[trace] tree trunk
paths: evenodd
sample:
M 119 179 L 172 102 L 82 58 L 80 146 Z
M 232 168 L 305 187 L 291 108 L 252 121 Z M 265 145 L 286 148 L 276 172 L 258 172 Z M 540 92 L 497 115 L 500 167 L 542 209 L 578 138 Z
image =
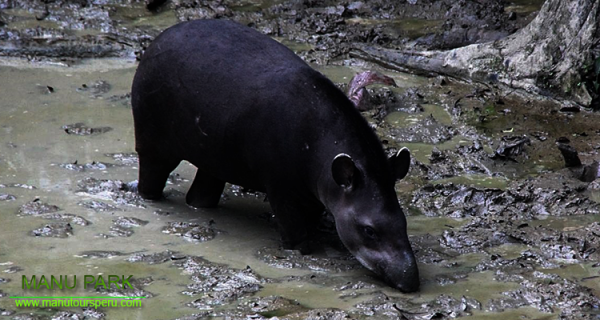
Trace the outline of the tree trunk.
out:
M 404 51 L 364 46 L 356 47 L 350 54 L 402 70 L 409 70 L 419 73 L 430 73 L 446 75 L 469 81 L 498 83 L 512 89 L 521 89 L 532 93 L 570 100 L 587 107 L 598 104 L 600 63 L 600 0 L 547 0 L 534 20 L 528 25 L 515 33 L 497 41 L 479 44 L 474 44 L 446 51 Z

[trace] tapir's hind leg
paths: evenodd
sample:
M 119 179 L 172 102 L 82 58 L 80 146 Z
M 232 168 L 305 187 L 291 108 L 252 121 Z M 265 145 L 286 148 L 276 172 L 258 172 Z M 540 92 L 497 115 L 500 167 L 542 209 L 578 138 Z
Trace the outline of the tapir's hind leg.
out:
M 160 158 L 154 154 L 138 153 L 139 161 L 139 174 L 138 191 L 141 196 L 146 199 L 157 200 L 162 198 L 163 190 L 170 173 L 179 165 L 180 161 L 177 160 Z
M 186 196 L 186 203 L 191 206 L 199 208 L 216 207 L 219 201 L 225 185 L 225 182 L 205 173 L 198 169 L 194 180 Z

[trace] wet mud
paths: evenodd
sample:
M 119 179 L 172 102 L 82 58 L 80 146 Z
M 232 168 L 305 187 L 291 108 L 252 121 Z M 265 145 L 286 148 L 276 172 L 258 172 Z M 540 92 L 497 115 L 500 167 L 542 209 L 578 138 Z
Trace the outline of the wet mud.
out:
M 188 241 L 198 241 L 200 242 L 209 241 L 215 238 L 219 231 L 216 230 L 210 226 L 211 222 L 207 225 L 201 225 L 196 223 L 180 222 L 170 222 L 167 226 L 163 228 L 162 233 L 173 234 L 181 237 Z
M 492 86 L 464 84 L 445 77 L 417 77 L 375 66 L 352 51 L 355 46 L 374 44 L 386 47 L 449 48 L 497 39 L 514 32 L 533 18 L 542 2 L 512 1 L 318 1 L 36 1 L 0 1 L 0 87 L 6 98 L 2 105 L 0 161 L 0 313 L 7 319 L 249 319 L 446 319 L 462 317 L 466 319 L 597 319 L 600 313 L 600 252 L 600 182 L 597 178 L 600 144 L 600 115 L 580 108 L 568 108 L 533 97 L 503 93 Z M 159 31 L 182 20 L 225 17 L 246 24 L 279 40 L 334 81 L 346 93 L 351 77 L 362 71 L 375 71 L 393 79 L 397 86 L 378 84 L 368 85 L 361 94 L 365 116 L 391 155 L 405 145 L 414 154 L 409 175 L 397 185 L 397 192 L 408 219 L 410 237 L 421 272 L 422 291 L 405 295 L 386 286 L 350 255 L 336 237 L 334 221 L 324 213 L 311 256 L 282 249 L 266 195 L 228 184 L 217 209 L 196 210 L 186 206 L 184 199 L 195 169 L 185 162 L 169 177 L 163 202 L 144 201 L 136 192 L 137 156 L 134 151 L 129 91 L 137 59 Z M 21 289 L 21 277 L 34 274 L 108 274 L 133 275 L 131 288 L 82 291 L 80 295 L 145 297 L 142 308 L 17 309 L 11 296 L 38 295 L 36 291 Z M 65 292 L 43 292 L 58 297 Z

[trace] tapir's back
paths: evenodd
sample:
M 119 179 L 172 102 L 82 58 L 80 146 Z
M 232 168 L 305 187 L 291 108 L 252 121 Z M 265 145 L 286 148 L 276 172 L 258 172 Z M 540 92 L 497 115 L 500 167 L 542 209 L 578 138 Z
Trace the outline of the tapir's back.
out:
M 296 163 L 305 164 L 307 155 L 287 152 L 293 145 L 316 147 L 315 143 L 323 143 L 323 131 L 338 123 L 353 130 L 366 130 L 374 144 L 378 145 L 377 139 L 343 93 L 321 74 L 313 69 L 286 47 L 274 40 L 250 28 L 225 20 L 196 20 L 172 26 L 154 40 L 143 56 L 134 79 L 132 90 L 132 101 L 136 133 L 136 148 L 137 152 L 169 153 L 212 171 L 228 168 L 218 174 L 227 181 L 239 184 L 266 179 L 274 168 L 267 160 L 289 167 L 292 161 L 295 173 L 306 174 Z M 339 108 L 345 108 L 355 121 L 339 114 Z M 338 150 L 331 148 L 323 157 L 330 159 Z M 344 130 L 336 130 L 342 136 Z M 162 150 L 151 150 L 162 146 Z M 204 156 L 208 151 L 210 158 Z
M 168 29 L 156 38 L 144 54 L 134 80 L 133 91 L 153 97 L 161 97 L 167 88 L 176 89 L 177 96 L 167 98 L 171 103 L 183 97 L 196 102 L 198 95 L 202 95 L 202 101 L 211 100 L 219 104 L 219 99 L 225 99 L 227 92 L 235 92 L 238 98 L 243 96 L 250 97 L 257 94 L 256 90 L 260 90 L 261 95 L 267 94 L 277 82 L 277 78 L 284 78 L 294 74 L 299 69 L 303 69 L 307 72 L 314 71 L 290 50 L 276 41 L 252 29 L 227 20 L 197 20 L 179 24 Z M 184 96 L 179 89 L 187 90 Z M 152 88 L 163 92 L 152 92 Z M 200 92 L 201 88 L 210 92 Z M 143 98 L 139 94 L 134 99 Z M 134 108 L 139 106 L 134 101 Z M 230 105 L 233 101 L 225 101 Z

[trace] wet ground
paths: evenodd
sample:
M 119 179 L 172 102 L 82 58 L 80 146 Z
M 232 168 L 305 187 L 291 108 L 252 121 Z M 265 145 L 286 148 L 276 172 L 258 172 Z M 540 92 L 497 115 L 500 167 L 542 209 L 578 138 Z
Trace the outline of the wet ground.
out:
M 0 317 L 11 319 L 200 319 L 212 318 L 374 319 L 599 319 L 600 289 L 600 180 L 581 182 L 585 166 L 567 168 L 556 141 L 574 148 L 584 166 L 600 158 L 600 115 L 581 109 L 563 108 L 559 103 L 515 93 L 502 92 L 492 86 L 470 85 L 439 77 L 418 77 L 373 65 L 350 54 L 355 41 L 388 46 L 404 45 L 450 47 L 502 35 L 528 21 L 540 2 L 493 3 L 477 17 L 465 15 L 477 2 L 420 1 L 396 7 L 378 1 L 350 2 L 252 2 L 170 1 L 153 12 L 146 10 L 144 2 L 114 1 L 60 1 L 52 2 L 0 1 L 0 93 L 0 308 Z M 399 198 L 408 216 L 408 230 L 420 267 L 422 287 L 418 293 L 404 294 L 387 287 L 343 249 L 335 235 L 331 220 L 324 216 L 315 254 L 303 256 L 297 252 L 281 250 L 270 208 L 264 196 L 228 185 L 218 209 L 196 210 L 185 205 L 184 196 L 196 168 L 183 162 L 170 178 L 162 203 L 142 200 L 131 188 L 138 175 L 129 94 L 138 54 L 160 30 L 181 20 L 204 17 L 224 17 L 247 23 L 285 43 L 344 89 L 354 73 L 374 69 L 395 79 L 398 88 L 376 85 L 369 89 L 370 110 L 364 112 L 390 153 L 406 145 L 415 156 L 408 177 L 396 185 Z M 58 309 L 17 309 L 11 296 L 145 296 L 142 308 Z M 23 290 L 21 278 L 33 275 L 132 275 L 132 288 L 65 291 Z M 488 21 L 488 29 L 475 30 L 482 20 Z M 458 25 L 465 37 L 456 38 Z M 458 12 L 447 17 L 439 12 Z

